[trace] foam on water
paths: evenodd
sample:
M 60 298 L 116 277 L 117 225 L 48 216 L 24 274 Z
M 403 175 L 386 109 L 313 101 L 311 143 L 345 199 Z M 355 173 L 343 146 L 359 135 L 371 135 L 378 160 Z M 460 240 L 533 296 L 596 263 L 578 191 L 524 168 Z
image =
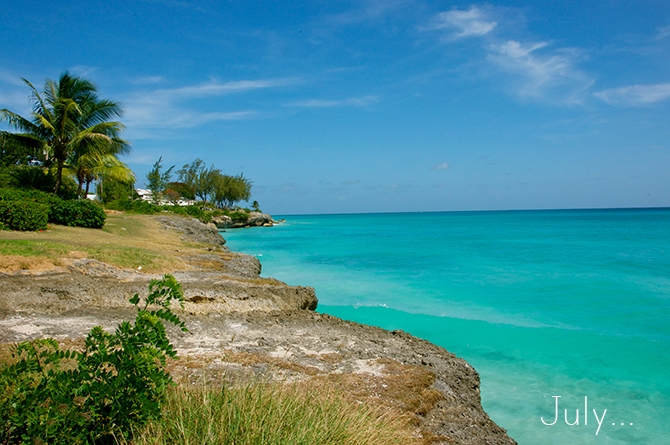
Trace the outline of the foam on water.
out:
M 350 215 L 286 216 L 287 224 L 275 227 L 224 232 L 231 248 L 262 257 L 263 273 L 293 284 L 315 286 L 320 302 L 319 310 L 337 316 L 390 329 L 402 329 L 440 345 L 469 361 L 482 376 L 482 404 L 492 418 L 522 444 L 608 443 L 661 444 L 669 437 L 670 392 L 670 237 L 670 210 L 613 210 Z M 561 396 L 559 421 L 549 427 L 540 421 L 554 418 L 554 396 Z M 562 409 L 568 409 L 568 422 L 575 422 L 575 410 L 580 409 L 580 425 L 568 426 Z M 593 408 L 599 417 L 608 409 L 598 435 Z M 583 419 L 584 397 L 588 398 L 589 417 Z

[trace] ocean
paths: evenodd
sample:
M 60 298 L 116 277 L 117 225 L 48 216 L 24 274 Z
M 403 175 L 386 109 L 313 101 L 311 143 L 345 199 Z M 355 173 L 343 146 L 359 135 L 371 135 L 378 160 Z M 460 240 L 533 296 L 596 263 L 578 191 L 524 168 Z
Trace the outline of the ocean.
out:
M 257 256 L 263 264 L 263 276 L 271 276 L 293 285 L 314 286 L 319 300 L 318 311 L 387 329 L 400 329 L 441 346 L 468 361 L 480 373 L 482 404 L 492 419 L 521 444 L 670 444 L 670 209 L 617 209 L 613 210 L 573 210 L 417 213 L 287 216 L 286 223 L 273 227 L 230 230 L 222 233 L 231 249 Z

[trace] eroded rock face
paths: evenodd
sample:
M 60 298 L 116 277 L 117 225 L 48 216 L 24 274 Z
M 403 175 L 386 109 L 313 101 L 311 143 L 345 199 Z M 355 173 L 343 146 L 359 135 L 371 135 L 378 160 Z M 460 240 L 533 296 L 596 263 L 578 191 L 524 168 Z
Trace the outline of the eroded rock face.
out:
M 182 235 L 183 240 L 212 244 L 214 246 L 223 246 L 227 242 L 220 235 L 216 227 L 203 223 L 197 219 L 189 217 L 183 217 L 175 215 L 156 216 L 156 220 L 166 228 L 180 232 Z
M 222 229 L 229 228 L 233 226 L 233 221 L 231 217 L 224 215 L 220 215 L 222 216 L 213 217 L 211 221 L 211 223 L 215 225 L 218 229 Z
M 264 226 L 268 227 L 274 225 L 275 222 L 270 215 L 258 212 L 251 212 L 246 220 L 242 221 L 234 221 L 228 216 L 223 215 L 212 218 L 211 222 L 219 229 L 234 228 L 253 227 Z

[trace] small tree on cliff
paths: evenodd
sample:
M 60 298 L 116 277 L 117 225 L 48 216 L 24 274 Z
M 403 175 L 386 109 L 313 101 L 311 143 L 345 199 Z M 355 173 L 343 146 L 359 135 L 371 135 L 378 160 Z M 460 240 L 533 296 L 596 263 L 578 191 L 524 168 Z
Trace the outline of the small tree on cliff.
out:
M 236 176 L 224 175 L 219 174 L 215 178 L 215 186 L 214 199 L 217 206 L 223 208 L 231 208 L 237 203 L 241 201 L 248 201 L 251 196 L 252 181 L 240 174 Z
M 146 176 L 147 180 L 147 188 L 151 191 L 154 204 L 158 204 L 170 181 L 174 165 L 169 168 L 164 172 L 162 172 L 162 155 L 157 162 L 153 166 L 153 167 Z

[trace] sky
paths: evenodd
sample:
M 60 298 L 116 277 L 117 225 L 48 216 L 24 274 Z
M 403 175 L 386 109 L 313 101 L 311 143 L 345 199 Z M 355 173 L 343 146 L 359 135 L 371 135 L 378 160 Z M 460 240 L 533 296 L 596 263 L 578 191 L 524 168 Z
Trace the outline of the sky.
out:
M 124 138 L 132 142 L 132 152 L 122 158 L 137 174 L 137 187 L 143 187 L 149 170 L 159 158 L 176 169 L 198 158 L 230 175 L 242 173 L 253 181 L 252 196 L 266 213 L 283 214 L 636 207 L 670 207 L 670 4 L 667 0 L 503 1 L 485 3 L 409 0 L 305 1 L 206 1 L 168 0 L 48 1 L 4 1 L 0 18 L 0 106 L 28 117 L 31 111 L 29 92 L 21 77 L 41 88 L 46 79 L 57 79 L 65 70 L 95 82 L 102 97 L 122 103 Z

